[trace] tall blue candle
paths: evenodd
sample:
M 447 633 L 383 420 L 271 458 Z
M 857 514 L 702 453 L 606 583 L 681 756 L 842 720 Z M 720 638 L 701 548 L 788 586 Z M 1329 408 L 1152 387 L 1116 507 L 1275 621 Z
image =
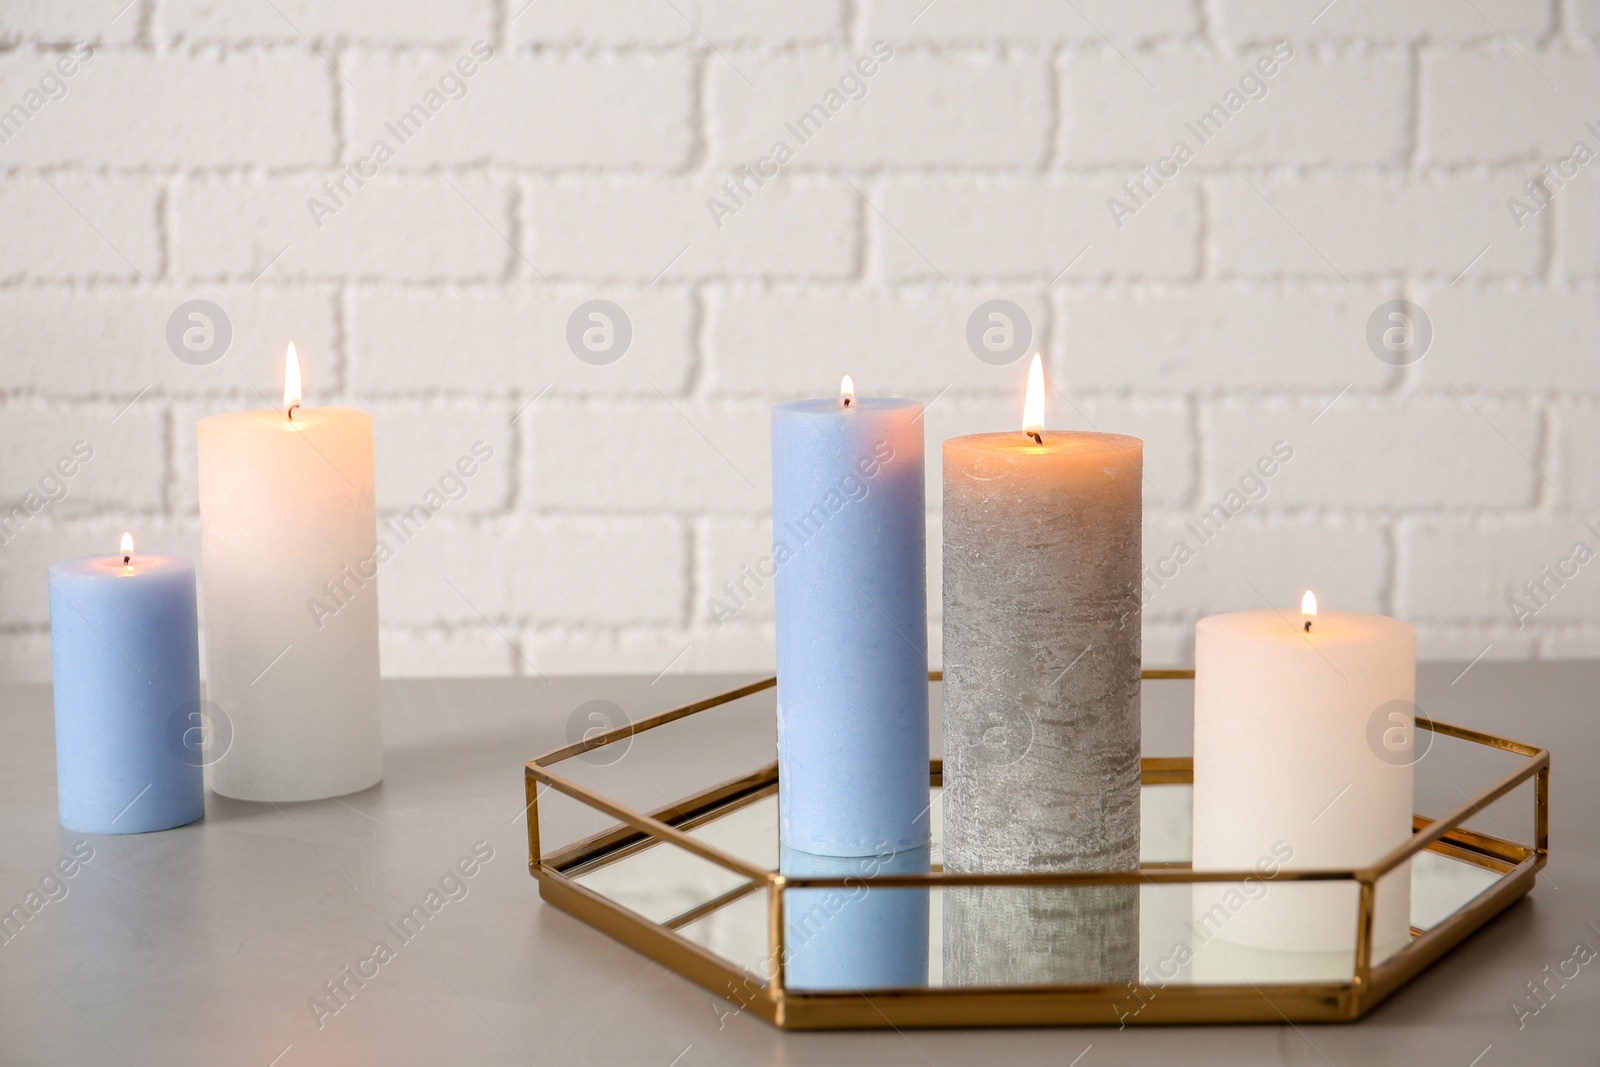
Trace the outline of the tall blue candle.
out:
M 928 842 L 929 771 L 923 432 L 921 403 L 905 399 L 855 398 L 847 380 L 841 397 L 777 405 L 772 418 L 773 502 L 781 839 L 785 846 L 814 854 L 853 857 L 914 849 Z
M 192 561 L 178 557 L 132 553 L 132 543 L 125 535 L 123 554 L 80 558 L 55 564 L 48 570 L 55 711 L 59 817 L 62 825 L 72 831 L 102 834 L 135 833 L 165 829 L 193 822 L 204 815 L 203 770 L 186 738 L 199 722 L 200 699 L 195 569 Z

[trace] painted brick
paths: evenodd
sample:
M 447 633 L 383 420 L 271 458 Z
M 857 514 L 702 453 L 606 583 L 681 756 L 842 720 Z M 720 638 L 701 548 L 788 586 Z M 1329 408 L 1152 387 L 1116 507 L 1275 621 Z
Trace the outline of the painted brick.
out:
M 53 396 L 120 396 L 125 403 L 146 388 L 179 395 L 229 391 L 247 397 L 246 407 L 261 403 L 259 390 L 270 398 L 281 394 L 282 360 L 287 341 L 294 338 L 305 362 L 308 389 L 335 376 L 331 353 L 335 351 L 334 301 L 330 291 L 278 288 L 262 285 L 217 285 L 0 290 L 0 320 L 7 324 L 7 368 L 12 377 Z M 197 366 L 178 359 L 168 341 L 169 324 L 177 317 L 180 339 L 187 328 L 203 329 L 205 323 L 177 313 L 188 301 L 204 299 L 220 307 L 231 329 L 227 352 L 210 365 Z
M 1572 0 L 1567 5 L 1569 33 L 1590 37 L 1600 36 L 1600 0 Z
M 527 434 L 530 449 L 524 454 L 528 500 L 536 505 L 580 510 L 733 513 L 753 514 L 770 507 L 770 416 L 767 403 L 706 403 L 657 397 L 654 401 L 607 402 L 604 406 L 588 406 L 551 398 L 538 402 Z M 626 479 L 616 476 L 623 468 L 630 472 Z
M 1550 28 L 1551 5 L 1527 0 L 1476 0 L 1474 5 L 1460 5 L 1447 0 L 1415 0 L 1401 5 L 1380 0 L 1343 0 L 1331 5 L 1325 0 L 1218 0 L 1215 17 L 1215 33 L 1230 40 L 1257 40 L 1269 38 L 1387 41 L 1439 40 L 1500 40 L 1500 33 L 1524 37 L 1542 34 Z
M 50 639 L 47 629 L 0 631 L 0 677 L 11 683 L 48 683 L 51 679 L 51 662 Z
M 1402 535 L 1397 598 L 1408 616 L 1438 620 L 1491 622 L 1515 632 L 1537 631 L 1550 624 L 1592 620 L 1600 609 L 1600 557 L 1582 564 L 1572 556 L 1578 543 L 1585 544 L 1589 553 L 1600 556 L 1600 514 L 1485 521 L 1473 524 L 1421 522 L 1409 524 Z
M 335 4 L 319 3 L 314 0 L 276 0 L 271 4 L 236 4 L 221 0 L 162 0 L 158 16 L 159 33 L 175 43 L 218 42 L 249 44 L 268 41 L 299 46 L 306 38 L 320 42 L 354 40 L 378 45 L 412 43 L 433 44 L 493 38 L 494 4 L 489 0 L 348 0 Z
M 549 623 L 578 624 L 684 624 L 689 570 L 686 536 L 680 523 L 663 518 L 616 520 L 520 520 L 510 527 L 503 542 L 508 566 L 504 579 L 511 608 L 521 618 Z
M 517 44 L 632 46 L 699 45 L 707 39 L 718 44 L 759 43 L 775 46 L 836 41 L 843 37 L 844 21 L 842 0 L 795 0 L 779 5 L 753 6 L 741 0 L 678 0 L 670 6 L 647 0 L 543 0 L 511 13 L 510 32 Z M 712 57 L 718 63 L 732 63 L 736 60 Z
M 810 396 L 829 394 L 842 373 L 851 373 L 863 393 L 905 395 L 928 401 L 946 388 L 1014 392 L 1027 365 L 996 366 L 977 358 L 967 340 L 968 322 L 983 303 L 1006 299 L 1023 309 L 1027 325 L 1012 324 L 1014 342 L 1025 327 L 1034 340 L 1028 351 L 1041 346 L 1049 326 L 1048 308 L 1036 289 L 909 290 L 843 288 L 767 290 L 732 289 L 716 293 L 710 300 L 707 345 L 707 388 L 716 393 Z
M 231 55 L 225 58 L 198 55 L 97 51 L 67 80 L 65 96 L 45 104 L 5 146 L 8 165 L 156 166 L 313 165 L 330 163 L 335 149 L 333 74 L 319 56 L 280 52 Z M 0 99 L 7 108 L 47 71 L 43 55 L 14 52 L 0 58 Z
M 1558 190 L 1553 224 L 1557 251 L 1556 260 L 1562 270 L 1572 275 L 1593 277 L 1600 274 L 1600 242 L 1593 239 L 1600 230 L 1600 179 L 1600 174 L 1586 173 L 1600 165 L 1592 162 L 1586 169 L 1585 177 Z M 1524 230 L 1539 222 L 1524 218 Z M 1526 197 L 1518 198 L 1531 209 L 1534 203 Z M 1600 138 L 1590 145 L 1600 152 Z M 1512 190 L 1507 193 L 1508 199 L 1518 191 Z
M 1171 515 L 1154 515 L 1147 517 L 1144 544 L 1144 615 L 1147 619 L 1192 621 L 1208 614 L 1273 606 L 1293 611 L 1306 588 L 1314 589 L 1339 610 L 1386 612 L 1383 595 L 1390 559 L 1383 532 L 1368 525 L 1263 518 L 1259 504 L 1252 504 L 1223 521 L 1203 507 Z M 1263 503 L 1271 498 L 1276 479 L 1267 479 Z
M 688 58 L 648 56 L 592 59 L 497 54 L 480 62 L 478 53 L 352 57 L 345 69 L 356 85 L 350 92 L 348 163 L 370 153 L 379 139 L 395 154 L 388 167 L 413 167 L 481 161 L 530 167 L 616 167 L 670 169 L 686 163 L 694 139 L 691 124 L 693 74 Z
M 1557 390 L 1600 389 L 1600 362 L 1592 357 L 1596 335 L 1600 335 L 1600 305 L 1592 293 L 1577 291 L 1475 289 L 1462 284 L 1421 289 L 1416 298 L 1427 313 L 1434 332 L 1433 346 L 1415 367 L 1418 384 L 1439 388 L 1514 390 L 1544 389 Z
M 1175 36 L 1191 36 L 1199 31 L 1194 5 L 1183 0 L 1149 0 L 1136 4 L 1107 0 L 1080 0 L 1068 5 L 1045 0 L 1011 0 L 1006 4 L 981 5 L 913 0 L 877 0 L 866 11 L 867 37 L 922 42 L 968 42 L 980 44 L 1001 41 L 1037 46 L 1059 43 L 1104 44 L 1103 34 L 1124 41 Z
M 146 181 L 108 181 L 63 175 L 15 178 L 0 185 L 0 213 L 7 221 L 7 239 L 0 251 L 0 278 L 122 280 L 157 277 L 162 266 L 157 220 L 158 187 Z
M 1293 183 L 1242 178 L 1216 179 L 1211 200 L 1212 235 L 1219 275 L 1257 278 L 1295 276 L 1354 279 L 1403 272 L 1434 274 L 1450 281 L 1470 266 L 1472 278 L 1531 275 L 1538 270 L 1541 253 L 1540 233 L 1531 226 L 1518 235 L 1506 222 L 1505 179 L 1446 178 L 1407 185 L 1396 180 L 1330 179 Z
M 520 621 L 560 624 L 682 624 L 688 586 L 686 548 L 681 527 L 669 520 L 541 520 L 524 516 L 503 522 L 466 523 L 449 505 L 403 538 L 395 523 L 379 522 L 378 537 L 395 551 L 378 576 L 383 618 L 404 624 L 480 624 L 487 619 L 508 635 Z
M 814 277 L 839 278 L 852 273 L 857 258 L 856 219 L 860 207 L 851 188 L 836 182 L 767 184 L 730 216 L 715 218 L 706 201 L 723 195 L 710 178 L 688 181 L 554 182 L 532 185 L 524 211 L 532 239 L 531 258 L 547 277 L 671 283 L 696 278 L 759 275 L 778 278 Z
M 174 195 L 173 254 L 175 269 L 190 275 L 246 281 L 349 278 L 397 280 L 490 280 L 502 278 L 520 259 L 508 241 L 512 232 L 508 189 L 480 178 L 436 178 L 381 176 L 358 188 L 347 184 L 352 193 L 331 215 L 313 213 L 307 202 L 331 203 L 321 184 L 337 174 L 307 175 L 259 180 L 237 178 L 196 180 L 183 184 Z
M 1600 406 L 1590 403 L 1566 403 L 1557 408 L 1554 414 L 1554 439 L 1555 471 L 1546 471 L 1560 486 L 1560 502 L 1571 509 L 1600 510 Z
M 156 512 L 162 508 L 166 461 L 164 417 L 157 403 L 145 401 L 121 411 L 123 405 L 105 402 L 70 406 L 20 398 L 0 405 L 0 449 L 7 457 L 5 477 L 0 482 L 0 499 L 7 515 L 26 500 L 31 515 L 22 529 L 23 537 L 46 530 L 42 515 L 58 518 L 110 509 L 125 515 Z M 3 538 L 12 527 L 0 527 Z
M 515 457 L 510 414 L 505 406 L 491 407 L 482 404 L 441 402 L 400 404 L 391 401 L 367 406 L 373 412 L 376 453 L 377 501 L 380 512 L 403 512 L 421 501 L 431 490 L 443 495 L 452 514 L 481 514 L 503 510 L 508 500 Z
M 1116 53 L 1070 54 L 1062 60 L 1063 120 L 1060 125 L 1060 158 L 1066 166 L 1120 165 L 1137 171 L 1175 153 L 1179 141 L 1193 157 L 1178 170 L 1178 182 L 1186 171 L 1240 165 L 1395 165 L 1403 162 L 1408 143 L 1409 72 L 1403 56 L 1321 58 L 1291 45 L 1277 51 L 1264 45 L 1227 58 L 1205 53 L 1139 56 L 1136 68 Z M 1178 168 L 1177 159 L 1163 169 Z
M 1174 278 L 1192 276 L 1198 267 L 1199 211 L 1196 188 L 1165 188 L 1118 231 L 1105 204 L 1117 190 L 1111 181 L 1004 178 L 979 184 L 947 180 L 890 182 L 882 188 L 863 187 L 872 204 L 864 207 L 872 235 L 873 257 L 884 277 L 892 281 L 941 279 L 1006 279 L 1054 281 L 1081 253 L 1070 278 Z
M 1238 389 L 1313 388 L 1335 391 L 1349 384 L 1376 388 L 1392 380 L 1398 372 L 1373 357 L 1363 341 L 1370 311 L 1391 297 L 1386 291 L 1367 288 L 1282 289 L 1208 285 L 1171 291 L 1094 292 L 1070 291 L 1058 297 L 1056 349 L 1061 355 L 1065 381 L 1083 389 L 1099 387 L 1224 393 Z
M 1206 442 L 1205 486 L 1202 497 L 1209 504 L 1243 476 L 1278 439 L 1289 443 L 1295 455 L 1274 478 L 1267 508 L 1502 508 L 1532 505 L 1539 477 L 1523 457 L 1534 455 L 1539 431 L 1537 414 L 1526 406 L 1473 398 L 1477 411 L 1459 396 L 1382 400 L 1346 395 L 1325 408 L 1327 401 L 1257 402 L 1218 401 L 1201 414 L 1202 437 Z
M 773 154 L 778 142 L 793 156 L 784 169 L 941 166 L 989 170 L 1035 168 L 1047 157 L 1051 110 L 1049 78 L 1044 61 L 983 56 L 936 56 L 894 52 L 887 43 L 882 50 L 774 57 L 741 63 L 742 73 L 719 63 L 712 66 L 709 96 L 713 137 L 711 164 L 720 172 L 745 164 L 756 170 L 772 170 L 778 163 L 756 165 L 758 159 Z
M 129 43 L 138 37 L 143 3 L 128 4 L 128 0 L 11 0 L 0 12 L 0 43 L 35 42 L 62 44 L 84 41 L 99 43 Z
M 676 396 L 688 382 L 694 362 L 695 307 L 691 295 L 679 290 L 605 286 L 553 288 L 540 285 L 536 288 L 424 290 L 361 287 L 350 295 L 352 386 L 366 393 L 457 393 L 502 396 L 512 388 L 525 394 L 518 407 L 549 386 L 554 393 L 633 393 L 656 397 L 655 388 Z M 620 306 L 631 330 L 631 341 L 619 360 L 603 366 L 582 361 L 568 345 L 568 325 L 576 321 L 583 352 L 582 331 L 599 324 L 580 308 L 598 298 Z M 619 338 L 613 323 L 612 344 Z
M 1590 121 L 1600 125 L 1600 58 L 1590 52 L 1580 53 L 1523 47 L 1520 52 L 1500 48 L 1490 52 L 1430 52 L 1422 68 L 1422 151 L 1426 159 L 1450 162 L 1475 162 L 1532 158 L 1544 164 L 1568 153 L 1576 140 L 1585 140 L 1593 150 L 1597 136 L 1584 125 Z
M 774 613 L 773 579 L 760 571 L 771 567 L 762 561 L 770 560 L 774 547 L 770 514 L 760 518 L 711 518 L 697 524 L 696 599 L 692 607 L 694 624 L 716 633 L 734 624 L 735 620 L 747 624 L 772 621 Z
M 474 522 L 449 505 L 420 525 L 399 526 L 392 515 L 379 517 L 379 542 L 388 545 L 394 555 L 379 570 L 380 613 L 384 624 L 417 627 L 432 625 L 459 626 L 493 625 L 508 635 L 515 613 L 507 593 L 508 552 L 504 529 L 493 523 Z

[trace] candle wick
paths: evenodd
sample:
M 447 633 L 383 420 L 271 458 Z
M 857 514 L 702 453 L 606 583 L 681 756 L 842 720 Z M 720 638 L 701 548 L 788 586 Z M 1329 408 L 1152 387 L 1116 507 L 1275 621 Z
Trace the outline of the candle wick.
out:
M 1042 445 L 1042 439 L 1041 434 L 1037 431 L 1026 431 L 1027 435 L 1032 438 L 1035 443 Z
M 1304 623 L 1304 632 L 1309 633 L 1312 628 L 1312 620 L 1308 619 Z
M 293 413 L 300 405 L 296 403 L 290 405 L 286 413 L 287 417 L 291 422 L 293 419 Z
M 131 554 L 124 554 L 123 559 L 124 565 L 130 565 L 131 561 Z
M 842 407 L 849 408 L 852 404 L 852 398 L 846 397 L 842 399 Z

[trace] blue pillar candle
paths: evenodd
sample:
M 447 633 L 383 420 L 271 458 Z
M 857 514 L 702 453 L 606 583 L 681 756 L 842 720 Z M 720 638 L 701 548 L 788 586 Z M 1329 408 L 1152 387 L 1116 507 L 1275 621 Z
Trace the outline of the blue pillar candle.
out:
M 140 833 L 193 823 L 205 813 L 202 763 L 185 740 L 198 719 L 200 700 L 195 568 L 191 559 L 135 553 L 126 534 L 121 554 L 61 561 L 48 569 L 60 822 L 71 831 L 102 834 Z
M 929 772 L 923 433 L 920 403 L 900 398 L 856 398 L 848 390 L 838 399 L 810 400 L 776 406 L 772 418 L 773 502 L 781 841 L 811 855 L 856 856 L 911 850 L 929 842 Z

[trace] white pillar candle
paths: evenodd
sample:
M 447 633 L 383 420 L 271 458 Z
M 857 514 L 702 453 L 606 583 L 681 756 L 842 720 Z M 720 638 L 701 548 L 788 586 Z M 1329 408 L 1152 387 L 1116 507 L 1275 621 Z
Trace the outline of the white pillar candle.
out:
M 224 795 L 249 800 L 296 801 L 341 795 L 369 787 L 381 779 L 373 421 L 366 412 L 340 407 L 300 407 L 299 362 L 291 343 L 286 364 L 285 408 L 211 416 L 198 423 L 199 493 L 208 695 L 232 724 L 231 746 L 211 768 L 211 787 Z
M 1344 612 L 1317 612 L 1309 593 L 1299 612 L 1264 609 L 1205 617 L 1196 626 L 1193 865 L 1196 870 L 1352 868 L 1373 863 L 1412 834 L 1412 722 L 1415 676 L 1415 629 L 1388 617 Z M 1258 884 L 1194 886 L 1195 935 L 1261 948 L 1309 952 L 1353 952 L 1359 911 L 1357 883 L 1274 883 L 1265 875 Z M 1405 942 L 1409 935 L 1409 864 L 1378 881 L 1374 933 L 1375 961 Z

